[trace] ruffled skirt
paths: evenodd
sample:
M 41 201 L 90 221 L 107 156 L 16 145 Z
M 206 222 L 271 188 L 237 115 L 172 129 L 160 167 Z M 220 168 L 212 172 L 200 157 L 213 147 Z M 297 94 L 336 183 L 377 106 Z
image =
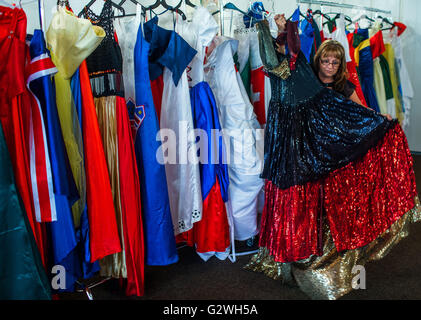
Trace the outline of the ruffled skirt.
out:
M 314 97 L 296 106 L 285 106 L 278 102 L 271 102 L 265 136 L 265 164 L 262 177 L 266 179 L 265 192 L 265 204 L 262 216 L 259 244 L 260 252 L 253 257 L 247 268 L 257 271 L 267 272 L 273 276 L 299 281 L 299 275 L 305 275 L 300 286 L 304 291 L 317 298 L 335 299 L 348 292 L 352 285 L 341 278 L 346 269 L 348 279 L 352 272 L 344 267 L 372 260 L 371 256 L 382 257 L 389 251 L 382 247 L 382 237 L 393 231 L 396 237 L 400 232 L 398 227 L 406 223 L 419 220 L 419 208 L 412 159 L 405 134 L 396 120 L 390 121 L 378 113 L 345 99 L 329 89 L 323 89 Z M 404 215 L 416 207 L 418 211 L 418 219 L 407 219 Z M 318 276 L 319 268 L 326 273 Z M 299 271 L 293 272 L 292 266 L 296 266 Z M 321 292 L 316 291 L 321 287 Z

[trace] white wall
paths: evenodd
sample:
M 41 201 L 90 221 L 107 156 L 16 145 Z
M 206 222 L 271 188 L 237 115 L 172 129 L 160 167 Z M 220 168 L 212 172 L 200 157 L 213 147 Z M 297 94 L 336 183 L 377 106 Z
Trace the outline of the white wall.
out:
M 347 0 L 337 1 L 327 0 L 332 2 L 372 7 L 391 11 L 391 16 L 395 21 L 399 21 L 407 25 L 407 29 L 402 37 L 403 43 L 404 56 L 409 73 L 415 92 L 415 96 L 412 102 L 410 124 L 406 131 L 409 144 L 411 151 L 417 152 L 421 152 L 421 67 L 421 22 L 419 15 L 421 11 L 421 0 Z M 296 8 L 296 2 L 288 0 L 261 0 L 265 6 L 265 9 L 271 12 L 284 13 L 289 17 Z M 33 29 L 39 28 L 38 0 L 22 0 L 22 6 L 27 14 L 28 20 L 28 33 L 33 33 Z M 50 22 L 57 2 L 56 0 L 43 0 L 45 8 L 45 31 Z M 89 0 L 69 0 L 74 12 L 78 13 Z M 352 17 L 358 13 L 358 10 L 352 9 L 345 9 L 324 7 L 325 12 L 331 10 L 337 12 L 342 12 Z M 233 0 L 231 2 L 237 5 L 241 9 L 246 11 L 250 1 L 246 0 Z M 229 34 L 229 29 L 231 13 L 226 11 L 225 16 L 225 34 Z M 127 13 L 134 13 L 134 5 L 128 0 L 125 1 L 124 7 Z M 99 13 L 104 1 L 98 0 L 92 7 L 94 12 Z M 155 0 L 138 0 L 143 4 L 147 6 L 155 2 Z M 167 4 L 174 5 L 180 2 L 179 0 L 167 0 Z M 191 12 L 190 7 L 184 7 L 184 11 L 188 16 Z M 309 5 L 301 4 L 302 11 L 306 10 Z M 15 0 L 3 0 L 9 3 L 19 2 Z M 319 6 L 312 5 L 312 9 L 319 9 Z M 192 0 L 192 2 L 197 4 L 201 0 Z M 206 3 L 214 0 L 202 0 Z M 375 15 L 373 13 L 366 12 L 370 15 Z M 163 9 L 157 9 L 158 13 Z M 120 0 L 113 0 L 118 3 Z

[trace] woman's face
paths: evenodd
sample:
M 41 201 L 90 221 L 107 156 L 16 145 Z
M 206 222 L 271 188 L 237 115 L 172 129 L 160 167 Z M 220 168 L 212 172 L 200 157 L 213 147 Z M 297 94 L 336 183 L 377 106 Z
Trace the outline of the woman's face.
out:
M 319 72 L 325 77 L 333 78 L 336 74 L 338 71 L 340 63 L 340 60 L 335 57 L 336 56 L 330 55 L 326 55 L 328 56 L 324 56 L 320 59 Z

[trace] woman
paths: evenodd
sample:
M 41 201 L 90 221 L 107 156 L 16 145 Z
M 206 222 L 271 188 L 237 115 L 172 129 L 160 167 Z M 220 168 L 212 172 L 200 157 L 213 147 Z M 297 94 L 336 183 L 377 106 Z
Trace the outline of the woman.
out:
M 334 40 L 326 40 L 321 45 L 315 54 L 313 67 L 319 79 L 326 87 L 331 88 L 336 91 L 355 102 L 362 105 L 361 101 L 355 91 L 355 85 L 347 79 L 347 72 L 344 47 L 340 43 Z
M 358 104 L 363 105 L 355 90 L 356 86 L 352 82 L 348 80 L 347 73 L 347 67 L 344 48 L 338 41 L 332 40 L 326 40 L 321 45 L 317 51 L 314 58 L 313 67 L 314 70 L 319 79 L 324 86 L 332 89 Z M 387 119 L 391 121 L 392 117 L 388 114 L 386 114 Z
M 294 280 L 303 291 L 314 298 L 336 299 L 353 290 L 353 268 L 384 257 L 392 246 L 400 240 L 409 222 L 421 219 L 413 169 L 413 162 L 405 135 L 396 119 L 390 120 L 381 114 L 354 102 L 337 92 L 322 85 L 300 50 L 298 22 L 286 21 L 283 16 L 277 16 L 276 20 L 281 29 L 276 39 L 272 38 L 267 21 L 257 22 L 260 53 L 265 70 L 270 78 L 272 92 L 265 131 L 264 166 L 261 177 L 265 179 L 265 200 L 259 237 L 259 253 L 252 258 L 247 268 L 287 282 Z M 329 57 L 328 62 L 331 66 L 335 61 Z M 331 72 L 330 77 L 337 73 Z

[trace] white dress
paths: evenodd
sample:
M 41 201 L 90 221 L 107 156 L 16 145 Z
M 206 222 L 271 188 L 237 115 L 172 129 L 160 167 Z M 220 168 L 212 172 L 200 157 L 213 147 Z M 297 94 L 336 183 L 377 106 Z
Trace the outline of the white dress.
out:
M 239 74 L 235 69 L 233 56 L 238 47 L 238 40 L 221 37 L 215 37 L 210 47 L 214 48 L 207 58 L 205 66 L 205 79 L 209 84 L 216 98 L 225 143 L 227 150 L 229 178 L 230 182 L 228 191 L 229 195 L 228 208 L 233 219 L 234 234 L 235 240 L 246 240 L 258 234 L 257 208 L 258 202 L 258 197 L 263 185 L 263 181 L 259 176 L 262 170 L 263 158 L 263 132 L 258 122 Z
M 199 6 L 197 6 L 192 18 L 192 22 L 186 22 L 182 21 L 177 24 L 177 31 L 190 46 L 194 48 L 197 52 L 188 67 L 188 77 L 189 87 L 193 88 L 202 82 L 205 82 L 204 63 L 206 55 L 206 49 L 210 44 L 220 28 L 214 18 L 206 8 Z M 219 260 L 225 260 L 228 256 L 230 252 L 230 246 L 223 252 L 210 251 L 206 252 L 197 252 L 198 255 L 205 261 L 209 260 L 212 256 L 216 256 Z M 232 217 L 228 214 L 228 222 L 230 226 L 230 239 L 233 243 L 233 228 Z M 219 146 L 217 142 L 218 139 L 213 139 L 213 149 L 218 150 Z
M 331 38 L 332 39 L 338 41 L 344 47 L 345 53 L 346 62 L 348 62 L 352 61 L 350 55 L 349 45 L 345 29 L 345 19 L 343 13 L 342 15 L 341 13 L 339 18 L 336 22 L 336 30 L 334 31 L 330 34 Z
M 136 42 L 137 32 L 138 32 L 141 20 L 141 6 L 139 3 L 136 7 L 136 16 L 116 19 L 114 21 L 114 25 L 122 55 L 123 61 L 123 75 L 125 98 L 127 104 L 130 105 L 131 101 L 135 106 L 135 79 L 134 56 L 134 49 Z
M 402 93 L 402 97 L 404 112 L 404 118 L 402 126 L 403 130 L 407 130 L 410 121 L 410 117 L 411 101 L 414 96 L 414 91 L 405 62 L 403 58 L 402 43 L 402 35 L 398 36 L 397 33 L 397 28 L 393 28 L 389 34 L 389 36 L 391 39 L 391 44 L 394 49 L 395 53 L 395 57 L 397 66 L 399 70 L 399 77 Z
M 186 70 L 185 69 L 176 87 L 172 75 L 172 71 L 164 66 L 163 79 L 164 87 L 163 87 L 161 111 L 160 123 L 161 133 L 161 138 L 164 144 L 167 138 L 164 138 L 165 133 L 162 129 L 171 129 L 175 134 L 175 144 L 169 143 L 168 145 L 175 155 L 175 161 L 165 163 L 165 167 L 169 196 L 171 212 L 175 236 L 191 229 L 194 223 L 200 221 L 202 217 L 202 199 L 200 179 L 199 160 L 197 156 L 197 147 L 195 143 L 194 126 L 191 107 L 189 87 Z

